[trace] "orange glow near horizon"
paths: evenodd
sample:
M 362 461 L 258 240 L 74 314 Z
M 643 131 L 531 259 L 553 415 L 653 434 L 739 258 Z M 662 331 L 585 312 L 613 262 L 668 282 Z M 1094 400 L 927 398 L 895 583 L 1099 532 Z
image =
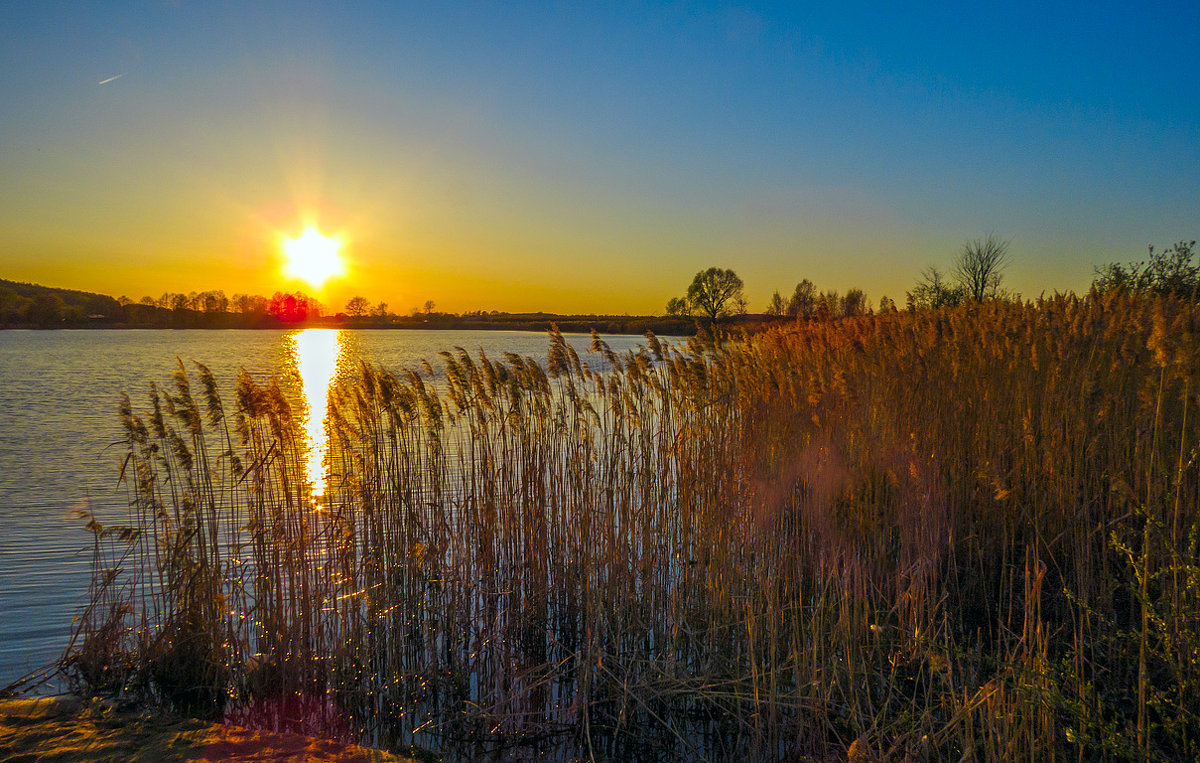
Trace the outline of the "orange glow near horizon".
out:
M 303 280 L 315 289 L 321 289 L 327 280 L 333 277 L 343 275 L 345 271 L 345 265 L 340 253 L 342 243 L 340 239 L 326 236 L 313 226 L 309 224 L 299 236 L 292 238 L 284 238 L 281 243 L 286 259 L 283 269 L 285 275 Z

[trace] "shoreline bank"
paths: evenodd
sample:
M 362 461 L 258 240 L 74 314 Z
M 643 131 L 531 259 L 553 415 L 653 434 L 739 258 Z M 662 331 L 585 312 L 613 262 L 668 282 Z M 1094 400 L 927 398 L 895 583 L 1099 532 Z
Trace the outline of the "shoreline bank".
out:
M 315 761 L 329 763 L 417 763 L 414 759 L 360 746 L 292 734 L 255 730 L 145 712 L 120 711 L 97 703 L 90 705 L 74 697 L 0 699 L 0 762 L 23 760 L 54 761 Z

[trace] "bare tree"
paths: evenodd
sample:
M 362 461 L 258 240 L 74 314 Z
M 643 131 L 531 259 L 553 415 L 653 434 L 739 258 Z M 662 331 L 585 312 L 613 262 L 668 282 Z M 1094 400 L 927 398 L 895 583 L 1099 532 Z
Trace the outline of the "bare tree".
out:
M 968 299 L 979 302 L 997 295 L 1003 275 L 1003 271 L 1008 263 L 1008 250 L 1009 242 L 1000 239 L 990 232 L 985 238 L 969 241 L 964 244 L 955 262 L 953 272 Z
M 370 303 L 365 297 L 359 296 L 355 296 L 346 303 L 346 310 L 347 314 L 355 318 L 363 316 L 367 314 L 370 308 Z
M 911 291 L 906 292 L 906 302 L 909 310 L 924 309 L 936 309 L 944 307 L 953 307 L 962 303 L 966 297 L 965 291 L 961 285 L 952 285 L 935 266 L 931 266 L 922 271 L 921 278 Z
M 202 308 L 205 313 L 228 312 L 229 301 L 223 290 L 211 290 L 203 292 L 199 295 Z
M 432 314 L 436 308 L 436 304 L 434 300 L 430 299 L 424 302 L 423 311 L 427 316 Z

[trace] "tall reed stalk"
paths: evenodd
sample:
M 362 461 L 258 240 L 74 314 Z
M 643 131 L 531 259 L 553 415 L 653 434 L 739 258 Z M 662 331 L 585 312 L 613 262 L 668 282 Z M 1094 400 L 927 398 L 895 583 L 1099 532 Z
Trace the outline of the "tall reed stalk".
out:
M 228 414 L 209 371 L 199 366 L 200 402 L 182 365 L 170 390 L 153 389 L 146 413 L 123 403 L 131 527 L 93 529 L 97 538 L 94 600 L 64 661 L 81 690 L 116 690 L 190 710 L 401 745 L 416 743 L 468 759 L 494 753 L 630 759 L 732 759 L 1180 760 L 1200 758 L 1200 479 L 1196 464 L 1199 313 L 1181 302 L 1110 293 L 796 325 L 751 336 L 707 337 L 617 355 L 594 336 L 605 370 L 593 371 L 555 331 L 545 366 L 527 357 L 443 352 L 444 379 L 363 364 L 332 400 L 330 483 L 317 503 L 305 481 L 303 432 L 283 390 L 242 376 Z

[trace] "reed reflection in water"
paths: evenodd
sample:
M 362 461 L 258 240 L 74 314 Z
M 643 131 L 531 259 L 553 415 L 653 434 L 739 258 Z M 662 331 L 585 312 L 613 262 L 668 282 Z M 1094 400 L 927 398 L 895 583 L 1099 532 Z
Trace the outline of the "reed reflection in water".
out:
M 325 493 L 327 478 L 325 466 L 328 453 L 328 437 L 327 424 L 329 409 L 329 393 L 337 375 L 344 348 L 343 332 L 336 329 L 306 329 L 290 336 L 288 350 L 300 383 L 301 396 L 304 404 L 303 425 L 307 443 L 306 472 L 314 499 L 322 497 Z

